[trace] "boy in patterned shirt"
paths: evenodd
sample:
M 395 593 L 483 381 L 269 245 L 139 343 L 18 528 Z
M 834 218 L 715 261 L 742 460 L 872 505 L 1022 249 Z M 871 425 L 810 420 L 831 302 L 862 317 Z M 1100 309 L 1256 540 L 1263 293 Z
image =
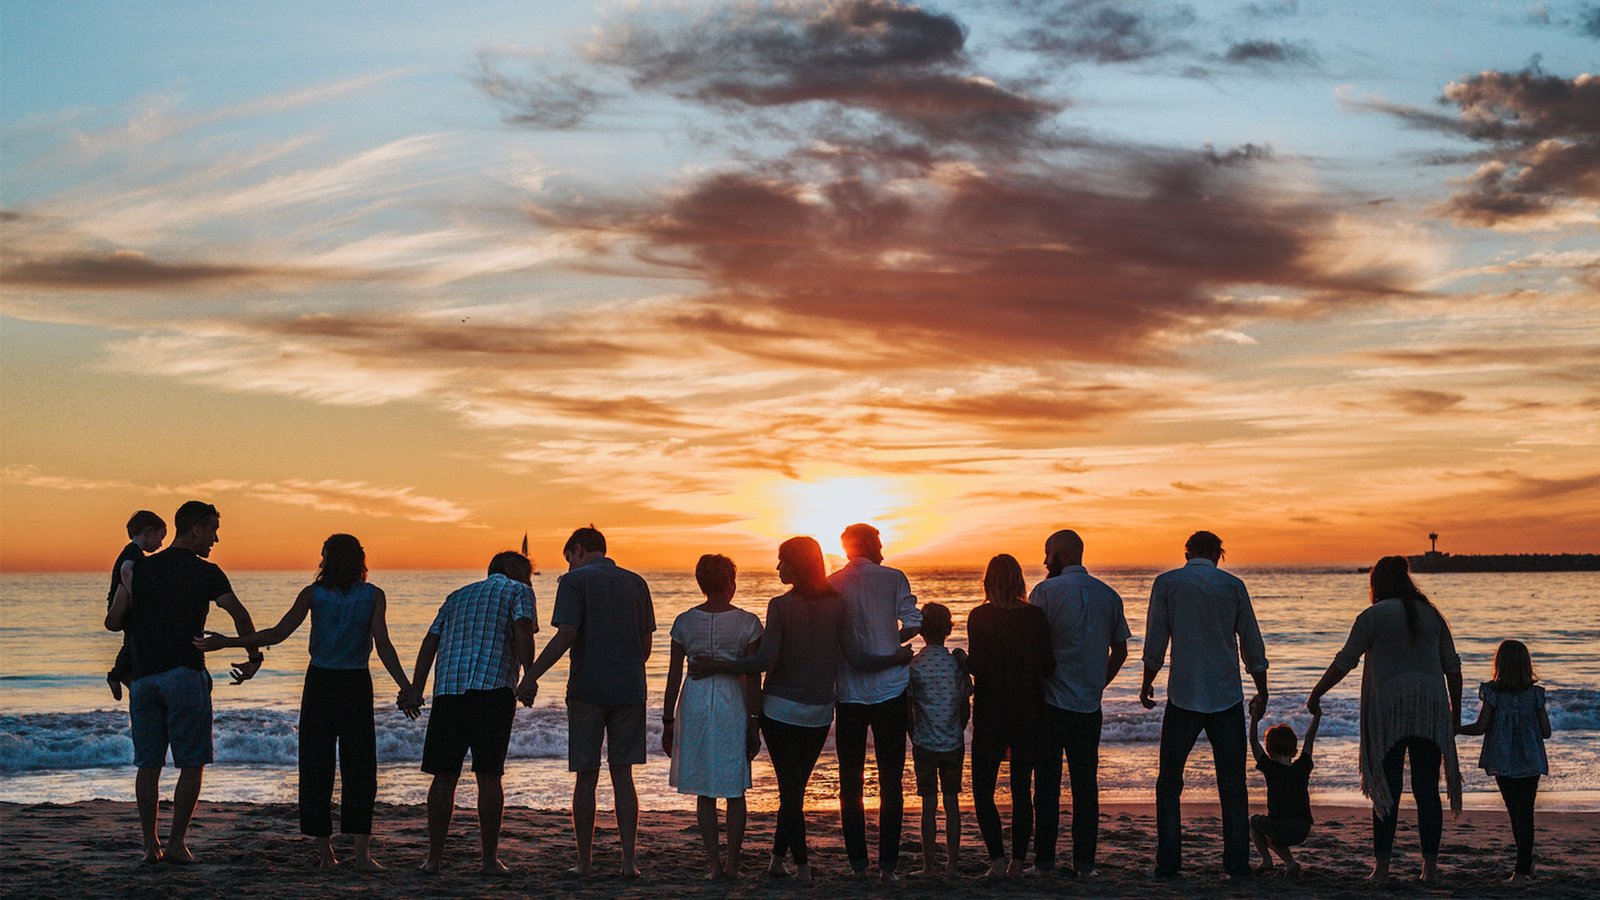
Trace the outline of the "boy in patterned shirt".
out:
M 970 716 L 972 687 L 964 651 L 948 651 L 943 644 L 953 628 L 951 612 L 944 604 L 928 603 L 923 606 L 921 633 L 926 645 L 910 662 L 909 705 L 914 771 L 922 809 L 923 875 L 934 871 L 932 854 L 938 831 L 938 798 L 943 794 L 946 816 L 947 848 L 945 874 L 948 879 L 958 877 L 961 774 L 964 762 L 964 732 Z

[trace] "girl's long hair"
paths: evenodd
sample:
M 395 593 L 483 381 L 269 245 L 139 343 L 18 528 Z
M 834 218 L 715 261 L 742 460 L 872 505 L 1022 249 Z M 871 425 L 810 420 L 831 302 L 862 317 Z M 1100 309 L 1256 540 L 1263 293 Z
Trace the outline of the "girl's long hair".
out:
M 806 599 L 816 599 L 840 596 L 828 582 L 826 563 L 818 541 L 808 536 L 797 536 L 783 542 L 779 548 L 779 558 L 789 566 L 793 577 L 792 589 Z
M 1529 650 L 1523 642 L 1516 640 L 1505 640 L 1500 644 L 1494 659 L 1492 681 L 1501 692 L 1513 693 L 1525 690 L 1538 682 L 1539 678 L 1532 664 Z
M 347 593 L 355 585 L 366 580 L 367 570 L 365 552 L 357 537 L 341 533 L 328 537 L 322 546 L 322 561 L 313 583 L 341 593 Z
M 1381 559 L 1374 565 L 1370 576 L 1371 602 L 1376 603 L 1382 600 L 1396 598 L 1403 600 L 1406 624 L 1409 636 L 1414 640 L 1418 634 L 1420 609 L 1426 607 L 1443 617 L 1431 601 L 1415 584 L 1411 578 L 1408 560 L 1402 556 L 1388 556 Z
M 1026 604 L 1026 587 L 1020 565 L 1014 557 L 1008 554 L 999 554 L 992 558 L 988 564 L 983 580 L 985 595 L 985 602 L 1006 606 L 1017 604 Z

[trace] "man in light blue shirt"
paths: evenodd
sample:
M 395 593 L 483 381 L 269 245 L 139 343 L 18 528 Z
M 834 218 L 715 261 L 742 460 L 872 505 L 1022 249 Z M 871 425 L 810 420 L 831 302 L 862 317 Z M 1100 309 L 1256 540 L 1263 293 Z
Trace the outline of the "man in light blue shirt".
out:
M 1181 795 L 1185 762 L 1200 733 L 1204 730 L 1213 751 L 1223 826 L 1224 870 L 1231 876 L 1249 877 L 1248 799 L 1246 785 L 1246 738 L 1242 684 L 1238 670 L 1242 659 L 1258 690 L 1250 705 L 1253 716 L 1264 712 L 1268 696 L 1265 648 L 1244 582 L 1216 567 L 1224 555 L 1221 539 L 1209 531 L 1198 531 L 1185 544 L 1186 566 L 1159 575 L 1153 583 L 1147 617 L 1141 702 L 1147 709 L 1155 707 L 1153 682 L 1165 659 L 1170 641 L 1172 650 L 1167 703 L 1163 716 L 1156 792 L 1158 840 L 1156 877 L 1173 877 L 1181 866 Z
M 1121 596 L 1102 581 L 1088 574 L 1083 564 L 1084 542 L 1076 532 L 1064 529 L 1050 536 L 1045 545 L 1045 565 L 1050 576 L 1034 587 L 1028 602 L 1042 609 L 1049 623 L 1057 666 L 1045 682 L 1047 709 L 1057 750 L 1037 771 L 1036 822 L 1036 869 L 1049 870 L 1055 867 L 1055 844 L 1058 831 L 1062 755 L 1066 760 L 1071 783 L 1072 807 L 1073 869 L 1081 876 L 1091 876 L 1095 871 L 1099 814 L 1097 772 L 1102 720 L 1101 700 L 1104 688 L 1114 679 L 1127 657 L 1130 633 Z

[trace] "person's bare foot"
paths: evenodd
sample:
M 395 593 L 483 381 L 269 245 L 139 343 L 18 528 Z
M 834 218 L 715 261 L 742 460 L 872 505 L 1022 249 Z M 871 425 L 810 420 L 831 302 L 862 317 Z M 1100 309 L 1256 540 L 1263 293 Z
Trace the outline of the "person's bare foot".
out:
M 355 870 L 362 873 L 376 873 L 385 871 L 387 869 L 370 856 L 356 858 L 354 865 Z
M 944 876 L 947 880 L 956 880 L 959 876 L 959 869 L 956 860 L 951 860 L 945 865 Z
M 1025 873 L 1025 864 L 1023 860 L 1019 859 L 1012 859 L 1007 867 L 1006 876 L 1009 879 L 1019 879 L 1023 877 Z
M 436 875 L 441 871 L 441 861 L 430 857 L 426 859 L 418 868 L 421 873 L 429 876 Z
M 782 857 L 774 855 L 771 856 L 769 865 L 767 869 L 767 875 L 772 878 L 786 878 L 792 875 L 784 865 Z
M 1507 884 L 1523 885 L 1531 882 L 1532 878 L 1531 874 L 1525 873 L 1518 873 L 1514 872 L 1507 880 Z
M 324 838 L 318 840 L 312 851 L 314 862 L 314 867 L 318 869 L 332 869 L 338 866 L 339 862 L 333 852 L 330 839 Z
M 592 865 L 588 865 L 580 863 L 568 869 L 566 874 L 581 878 L 586 878 L 590 876 L 592 871 Z
M 885 884 L 895 884 L 899 883 L 900 879 L 899 875 L 894 871 L 891 870 L 881 871 L 881 881 Z
M 111 693 L 116 701 L 121 701 L 123 695 L 121 682 L 114 674 L 108 673 L 106 679 Z
M 1298 879 L 1302 874 L 1303 870 L 1301 865 L 1297 862 L 1293 863 L 1287 864 L 1285 868 L 1284 877 L 1291 879 Z
M 496 876 L 504 876 L 510 874 L 510 869 L 499 858 L 492 858 L 483 861 L 480 872 L 485 875 Z
M 1364 880 L 1364 884 L 1371 885 L 1383 884 L 1389 880 L 1389 864 L 1387 859 L 1382 859 L 1375 862 L 1373 870 Z
M 999 881 L 1006 878 L 1007 870 L 1007 862 L 1002 858 L 991 861 L 988 869 L 981 878 L 986 881 Z
M 634 859 L 626 858 L 622 861 L 621 873 L 624 878 L 634 879 L 641 877 L 641 871 Z
M 1271 873 L 1275 867 L 1273 863 L 1269 860 L 1265 860 L 1255 867 L 1254 872 L 1258 875 L 1267 875 Z
M 144 865 L 150 865 L 157 864 L 163 861 L 164 853 L 159 845 L 153 848 L 146 849 L 141 862 Z
M 809 864 L 798 864 L 794 876 L 797 881 L 806 882 L 811 882 L 814 880 L 812 871 Z
M 182 866 L 196 864 L 200 860 L 183 844 L 169 844 L 164 853 L 163 861 L 169 864 Z
M 1432 859 L 1424 858 L 1422 870 L 1417 879 L 1419 882 L 1430 884 L 1439 881 L 1437 859 Z

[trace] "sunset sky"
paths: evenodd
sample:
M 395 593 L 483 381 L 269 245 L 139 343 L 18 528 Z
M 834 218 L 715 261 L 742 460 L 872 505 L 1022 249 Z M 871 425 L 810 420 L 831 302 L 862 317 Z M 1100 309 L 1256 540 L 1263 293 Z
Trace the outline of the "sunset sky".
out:
M 547 568 L 572 527 L 594 522 L 625 566 L 686 568 L 703 551 L 765 568 L 779 539 L 812 532 L 832 551 L 843 524 L 875 521 L 898 564 L 978 563 L 1003 550 L 1034 564 L 1051 529 L 1079 528 L 1093 564 L 1174 563 L 1195 528 L 1221 533 L 1233 563 L 1357 562 L 1426 548 L 1429 529 L 1453 552 L 1600 550 L 1600 2 L 903 2 L 839 0 L 819 3 L 165 4 L 6 2 L 0 14 L 0 570 L 103 569 L 116 555 L 128 513 L 200 497 L 221 507 L 224 567 L 310 569 L 328 532 L 360 535 L 376 568 L 478 567 L 524 533 Z

